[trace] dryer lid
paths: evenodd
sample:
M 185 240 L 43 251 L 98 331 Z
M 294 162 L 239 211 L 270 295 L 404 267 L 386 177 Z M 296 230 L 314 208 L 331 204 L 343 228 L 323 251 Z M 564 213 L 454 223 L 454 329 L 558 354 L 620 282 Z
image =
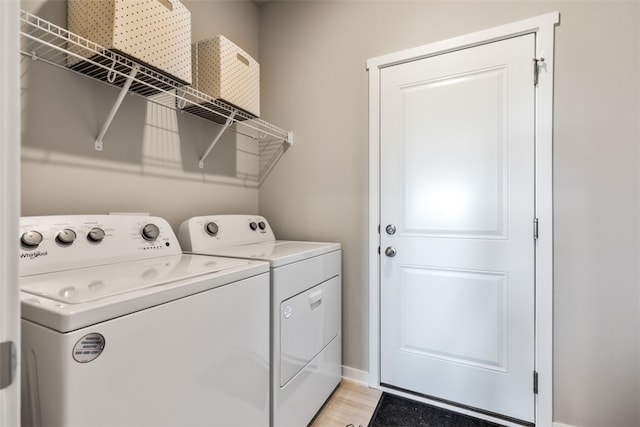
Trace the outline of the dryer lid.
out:
M 170 256 L 153 258 L 93 267 L 76 269 L 24 277 L 20 281 L 21 291 L 66 304 L 81 304 L 149 288 L 157 287 L 182 280 L 195 278 L 206 275 L 220 275 L 223 271 L 248 265 L 248 261 L 237 259 L 202 257 L 190 255 L 172 255 Z
M 214 255 L 237 258 L 242 258 L 265 261 L 269 262 L 272 268 L 277 267 L 335 251 L 341 248 L 339 243 L 295 241 L 273 241 L 256 244 L 250 244 L 198 252 L 207 255 Z

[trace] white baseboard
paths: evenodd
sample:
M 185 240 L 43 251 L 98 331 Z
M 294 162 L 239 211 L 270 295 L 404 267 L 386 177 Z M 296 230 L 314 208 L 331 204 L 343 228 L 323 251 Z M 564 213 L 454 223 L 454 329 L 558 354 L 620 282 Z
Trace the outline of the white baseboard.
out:
M 369 372 L 353 368 L 346 366 L 342 366 L 342 376 L 343 378 L 354 382 L 359 383 L 369 388 Z
M 557 422 L 553 422 L 553 427 L 575 427 L 573 426 Z

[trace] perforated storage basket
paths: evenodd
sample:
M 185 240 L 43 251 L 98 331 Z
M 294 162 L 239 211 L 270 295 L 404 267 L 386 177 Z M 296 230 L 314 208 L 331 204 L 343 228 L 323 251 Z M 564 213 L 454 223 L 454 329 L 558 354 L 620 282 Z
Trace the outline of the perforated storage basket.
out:
M 69 31 L 142 64 L 185 85 L 191 84 L 192 75 L 191 64 L 191 13 L 179 0 L 68 0 L 68 26 Z M 83 60 L 70 55 L 67 66 L 91 75 L 92 69 Z M 71 48 L 74 53 L 102 64 L 108 60 L 102 55 L 93 56 L 86 50 Z M 136 92 L 135 83 L 131 89 Z M 118 71 L 128 73 L 127 69 Z
M 218 100 L 249 113 L 252 117 L 260 117 L 260 94 L 259 65 L 253 58 L 227 38 L 221 35 L 217 35 L 212 38 L 192 43 L 192 68 L 193 72 L 192 87 L 198 91 Z M 216 107 L 208 104 L 209 109 Z

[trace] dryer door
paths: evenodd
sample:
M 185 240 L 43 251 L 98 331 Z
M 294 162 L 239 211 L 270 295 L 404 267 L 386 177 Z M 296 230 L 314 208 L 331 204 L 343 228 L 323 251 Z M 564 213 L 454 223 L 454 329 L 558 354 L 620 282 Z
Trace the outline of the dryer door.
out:
M 284 301 L 280 305 L 280 331 L 281 335 L 280 348 L 280 386 L 284 386 L 289 381 L 338 335 L 340 324 L 340 277 L 338 276 L 324 282 Z

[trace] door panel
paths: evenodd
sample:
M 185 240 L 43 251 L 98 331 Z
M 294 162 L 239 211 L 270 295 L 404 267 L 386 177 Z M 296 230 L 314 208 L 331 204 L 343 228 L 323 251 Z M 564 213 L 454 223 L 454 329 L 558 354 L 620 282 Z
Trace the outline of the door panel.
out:
M 404 267 L 400 273 L 399 303 L 404 313 L 400 346 L 401 351 L 467 365 L 505 372 L 506 348 L 505 342 L 507 327 L 506 321 L 507 278 L 506 274 L 408 267 Z M 447 324 L 447 328 L 417 328 L 412 326 L 419 322 L 423 325 Z
M 534 418 L 533 372 L 534 368 L 534 246 L 532 231 L 534 212 L 534 96 L 532 67 L 535 39 L 532 34 L 381 69 L 381 77 L 381 289 L 381 382 L 421 394 L 531 422 Z M 393 247 L 398 255 L 385 256 L 385 248 Z M 395 225 L 396 233 L 384 232 L 388 224 Z
M 400 141 L 404 141 L 404 173 L 399 176 L 403 181 L 404 224 L 408 231 L 431 234 L 466 236 L 478 235 L 504 237 L 505 196 L 504 187 L 505 161 L 503 154 L 506 136 L 505 107 L 505 67 L 495 70 L 488 70 L 405 86 L 398 91 L 402 119 Z M 447 144 L 425 144 L 424 141 L 440 141 L 447 140 Z M 463 107 L 456 101 L 461 99 L 468 100 Z M 455 170 L 455 177 L 451 175 L 451 170 Z

